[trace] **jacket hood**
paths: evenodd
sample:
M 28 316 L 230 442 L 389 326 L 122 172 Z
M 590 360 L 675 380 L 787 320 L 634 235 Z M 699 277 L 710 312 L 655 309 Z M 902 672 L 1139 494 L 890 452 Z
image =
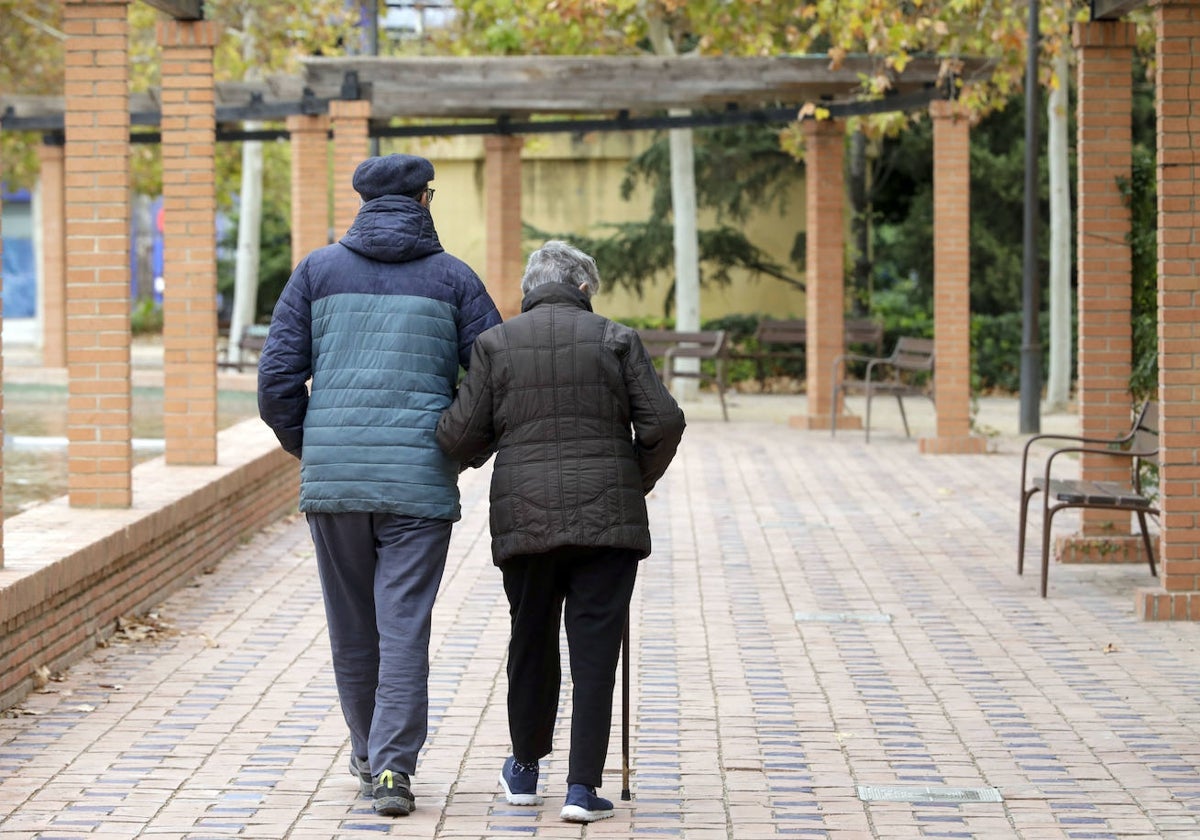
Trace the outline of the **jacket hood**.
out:
M 566 283 L 547 283 L 533 289 L 526 294 L 522 302 L 521 312 L 526 312 L 539 305 L 546 304 L 566 304 L 593 312 L 589 297 L 579 287 Z
M 429 211 L 415 200 L 404 196 L 389 195 L 370 200 L 363 204 L 349 229 L 339 243 L 356 253 L 380 262 L 391 263 L 407 262 L 444 251 L 440 243 Z

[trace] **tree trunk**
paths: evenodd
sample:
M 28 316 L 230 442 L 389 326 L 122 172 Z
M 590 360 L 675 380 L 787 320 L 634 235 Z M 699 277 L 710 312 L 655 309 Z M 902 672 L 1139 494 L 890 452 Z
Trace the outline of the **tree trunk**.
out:
M 700 329 L 698 245 L 693 137 L 691 129 L 673 129 L 669 131 L 675 273 L 674 293 L 677 331 L 696 331 Z M 655 17 L 650 20 L 649 34 L 654 50 L 659 55 L 675 55 L 676 51 L 661 18 Z M 673 380 L 673 389 L 677 398 L 683 400 L 694 398 L 698 384 L 696 379 L 680 377 Z M 676 370 L 694 373 L 699 370 L 699 359 L 689 358 L 674 361 Z M 673 116 L 686 116 L 687 110 L 673 109 L 668 112 Z
M 263 156 L 262 141 L 243 141 L 241 183 L 239 198 L 238 237 L 235 267 L 234 295 L 227 349 L 227 362 L 241 363 L 240 339 L 245 328 L 255 322 L 261 243 Z M 255 23 L 253 8 L 248 6 L 243 9 L 242 26 L 242 56 L 249 70 L 245 73 L 247 81 L 257 81 L 259 75 L 254 60 L 256 41 L 253 35 Z M 248 120 L 243 127 L 248 131 L 260 130 L 263 124 Z
M 853 317 L 866 317 L 869 309 L 871 281 L 870 220 L 867 149 L 866 136 L 860 127 L 851 137 L 849 163 L 849 192 L 851 203 L 851 238 L 853 251 L 852 285 L 850 297 L 850 310 Z
M 256 313 L 261 242 L 263 151 L 261 141 L 243 141 L 242 164 L 234 293 L 227 353 L 227 361 L 234 363 L 242 361 L 238 344 L 245 327 L 254 323 Z M 246 122 L 246 131 L 254 131 L 262 127 L 260 123 Z
M 1049 299 L 1049 368 L 1046 391 L 1046 410 L 1051 413 L 1066 410 L 1070 398 L 1072 362 L 1071 321 L 1072 304 L 1071 291 L 1071 217 L 1069 183 L 1068 114 L 1069 59 L 1064 50 L 1055 60 L 1055 74 L 1059 82 L 1048 96 L 1048 155 L 1050 226 Z

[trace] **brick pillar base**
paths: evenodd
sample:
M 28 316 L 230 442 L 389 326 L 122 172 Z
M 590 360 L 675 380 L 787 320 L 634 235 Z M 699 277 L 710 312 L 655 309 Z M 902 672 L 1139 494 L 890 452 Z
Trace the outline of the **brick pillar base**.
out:
M 1112 440 L 1128 430 L 1131 413 L 1130 380 L 1132 349 L 1130 274 L 1131 270 L 1130 214 L 1121 196 L 1120 184 L 1130 178 L 1132 166 L 1132 67 L 1137 28 L 1130 22 L 1105 20 L 1074 24 L 1073 39 L 1077 57 L 1077 171 L 1078 361 L 1077 402 L 1081 436 Z M 1092 481 L 1128 481 L 1128 465 L 1100 455 L 1084 452 L 1080 457 L 1080 478 Z M 1088 543 L 1122 538 L 1113 532 L 1112 514 L 1102 510 L 1080 510 L 1081 551 L 1091 554 Z M 1129 535 L 1130 517 L 1124 516 L 1119 533 Z
M 353 174 L 358 165 L 370 155 L 369 123 L 371 114 L 371 105 L 369 101 L 357 100 L 353 101 L 332 101 L 329 105 L 330 120 L 333 133 L 333 187 L 334 239 L 339 238 L 353 223 L 360 205 L 360 197 L 352 187 Z
M 3 447 L 0 445 L 0 569 L 4 567 L 3 538 L 3 486 L 4 480 L 3 457 Z M 2 294 L 4 285 L 2 268 L 3 244 L 2 234 L 0 236 L 0 323 L 2 323 Z M 3 388 L 0 386 L 0 441 L 4 439 L 5 430 L 3 420 Z M 2 347 L 0 347 L 0 382 L 3 382 L 3 356 Z M 2 210 L 3 204 L 0 200 L 0 219 L 2 219 Z
M 789 417 L 788 422 L 791 428 L 810 430 L 831 430 L 831 419 L 828 413 L 819 415 L 800 415 Z M 837 420 L 837 432 L 844 432 L 863 431 L 864 423 L 862 416 L 852 414 L 840 413 Z
M 162 144 L 164 212 L 164 412 L 165 461 L 169 464 L 214 465 L 217 461 L 217 316 L 216 299 L 215 92 L 212 56 L 221 31 L 213 21 L 165 21 L 158 23 L 158 40 L 162 48 Z
M 807 414 L 789 421 L 791 426 L 813 430 L 830 430 L 832 409 L 832 366 L 836 357 L 844 352 L 845 186 L 843 166 L 845 133 L 843 122 L 836 120 L 808 120 L 803 123 L 806 140 L 806 319 L 807 323 L 806 370 Z M 861 419 L 844 415 L 843 406 L 838 405 L 838 429 L 862 428 Z
M 1135 605 L 1138 618 L 1145 620 L 1200 620 L 1200 592 L 1189 592 L 1167 593 L 1157 588 L 1138 589 L 1135 599 Z
M 1057 537 L 1054 542 L 1053 552 L 1057 561 L 1066 564 L 1093 564 L 1134 563 L 1148 566 L 1142 539 L 1139 533 L 1130 535 L 1094 536 L 1077 535 Z M 1156 547 L 1156 560 L 1161 551 Z M 1152 536 L 1152 546 L 1158 541 Z
M 310 252 L 330 243 L 329 205 L 328 136 L 329 116 L 292 115 L 287 118 L 286 124 L 291 140 L 291 189 L 292 261 L 293 267 Z
M 127 0 L 68 0 L 64 4 L 65 99 L 67 354 L 68 384 L 68 495 L 72 507 L 129 507 L 132 502 L 132 439 L 130 281 L 130 175 Z
M 64 203 L 65 171 L 64 148 L 61 142 L 53 141 L 48 137 L 39 148 L 40 174 L 39 191 L 42 241 L 41 246 L 42 259 L 41 268 L 42 364 L 46 367 L 66 367 L 65 207 Z
M 919 453 L 935 455 L 942 454 L 948 455 L 961 454 L 981 454 L 987 452 L 987 442 L 983 437 L 975 435 L 960 435 L 958 436 L 942 436 L 921 438 L 917 441 Z
M 970 315 L 969 300 L 970 256 L 969 245 L 970 227 L 969 121 L 956 102 L 940 101 L 930 104 L 936 165 L 933 169 L 934 185 L 934 311 L 936 367 L 935 372 L 937 436 L 919 440 L 919 451 L 925 454 L 972 454 L 986 452 L 986 440 L 970 433 Z
M 1200 251 L 1197 247 L 1197 222 L 1200 217 L 1200 162 L 1195 153 L 1195 116 L 1200 88 L 1200 68 L 1194 59 L 1200 27 L 1200 0 L 1161 0 L 1155 6 L 1157 51 L 1156 83 L 1158 202 L 1157 242 L 1160 438 L 1161 561 L 1159 591 L 1138 594 L 1137 607 L 1142 618 L 1200 618 L 1200 521 L 1195 512 L 1200 493 L 1200 380 L 1196 375 L 1196 278 L 1200 273 Z
M 506 319 L 520 313 L 521 299 L 520 282 L 524 266 L 521 242 L 521 153 L 525 138 L 510 136 L 489 136 L 484 139 L 485 157 L 485 191 L 486 255 L 484 281 L 502 317 Z

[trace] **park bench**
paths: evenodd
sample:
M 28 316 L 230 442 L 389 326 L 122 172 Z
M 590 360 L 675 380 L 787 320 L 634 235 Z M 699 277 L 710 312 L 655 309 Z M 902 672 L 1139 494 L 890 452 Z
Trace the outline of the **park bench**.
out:
M 764 378 L 764 361 L 779 360 L 801 362 L 806 358 L 807 328 L 806 319 L 780 319 L 764 318 L 759 321 L 754 336 L 757 350 L 732 352 L 729 358 L 754 360 L 756 369 L 756 378 L 761 382 Z M 872 355 L 880 355 L 884 333 L 882 324 L 869 319 L 847 319 L 844 323 L 844 343 L 847 348 L 854 346 L 865 346 Z
M 839 397 L 849 393 L 863 393 L 866 397 L 864 428 L 866 441 L 870 439 L 872 398 L 877 395 L 890 395 L 896 398 L 906 434 L 911 436 L 903 401 L 904 397 L 919 396 L 934 399 L 933 373 L 934 369 L 934 343 L 932 339 L 900 336 L 890 356 L 872 357 L 854 353 L 842 354 L 833 361 L 832 376 L 831 434 L 836 435 Z M 848 362 L 865 363 L 862 379 L 855 378 L 848 373 Z
M 1047 594 L 1052 518 L 1060 510 L 1087 508 L 1131 512 L 1137 517 L 1151 575 L 1157 576 L 1152 543 L 1147 524 L 1147 515 L 1158 516 L 1160 512 L 1142 482 L 1143 466 L 1158 464 L 1158 432 L 1159 424 L 1157 403 L 1148 400 L 1136 411 L 1130 428 L 1122 435 L 1112 439 L 1056 434 L 1041 434 L 1031 437 L 1025 444 L 1022 458 L 1018 548 L 1018 575 L 1023 573 L 1028 508 L 1031 497 L 1040 492 L 1043 496 L 1040 594 L 1044 598 Z M 1053 473 L 1063 455 L 1079 456 L 1084 453 L 1092 453 L 1128 462 L 1130 478 L 1123 482 L 1100 482 L 1058 477 Z M 1041 468 L 1031 476 L 1030 463 L 1032 446 L 1039 441 L 1058 441 L 1068 444 L 1050 452 Z
M 245 327 L 237 344 L 239 352 L 237 361 L 231 361 L 227 358 L 218 361 L 218 366 L 222 368 L 234 368 L 240 373 L 246 365 L 256 365 L 267 338 L 269 325 L 252 324 Z
M 652 359 L 661 360 L 660 376 L 669 389 L 673 377 L 694 378 L 702 383 L 708 381 L 714 383 L 720 403 L 724 420 L 729 421 L 725 398 L 725 365 L 728 353 L 726 333 L 722 330 L 692 332 L 660 329 L 639 329 L 638 334 Z M 701 363 L 696 372 L 674 370 L 674 360 L 680 358 L 697 358 Z M 705 369 L 704 360 L 713 362 L 711 371 Z

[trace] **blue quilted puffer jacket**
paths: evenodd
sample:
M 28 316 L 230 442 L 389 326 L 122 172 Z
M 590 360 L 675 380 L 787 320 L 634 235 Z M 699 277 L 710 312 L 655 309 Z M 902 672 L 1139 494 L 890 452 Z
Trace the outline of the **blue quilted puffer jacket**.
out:
M 315 250 L 298 264 L 276 304 L 258 368 L 259 415 L 272 428 L 284 449 L 301 459 L 301 512 L 387 512 L 425 518 L 459 519 L 458 464 L 441 453 L 434 434 L 440 414 L 452 401 L 460 365 L 468 367 L 475 337 L 501 319 L 481 280 L 465 263 L 443 251 L 428 210 L 410 197 L 384 196 L 365 203 L 345 236 L 337 243 Z

